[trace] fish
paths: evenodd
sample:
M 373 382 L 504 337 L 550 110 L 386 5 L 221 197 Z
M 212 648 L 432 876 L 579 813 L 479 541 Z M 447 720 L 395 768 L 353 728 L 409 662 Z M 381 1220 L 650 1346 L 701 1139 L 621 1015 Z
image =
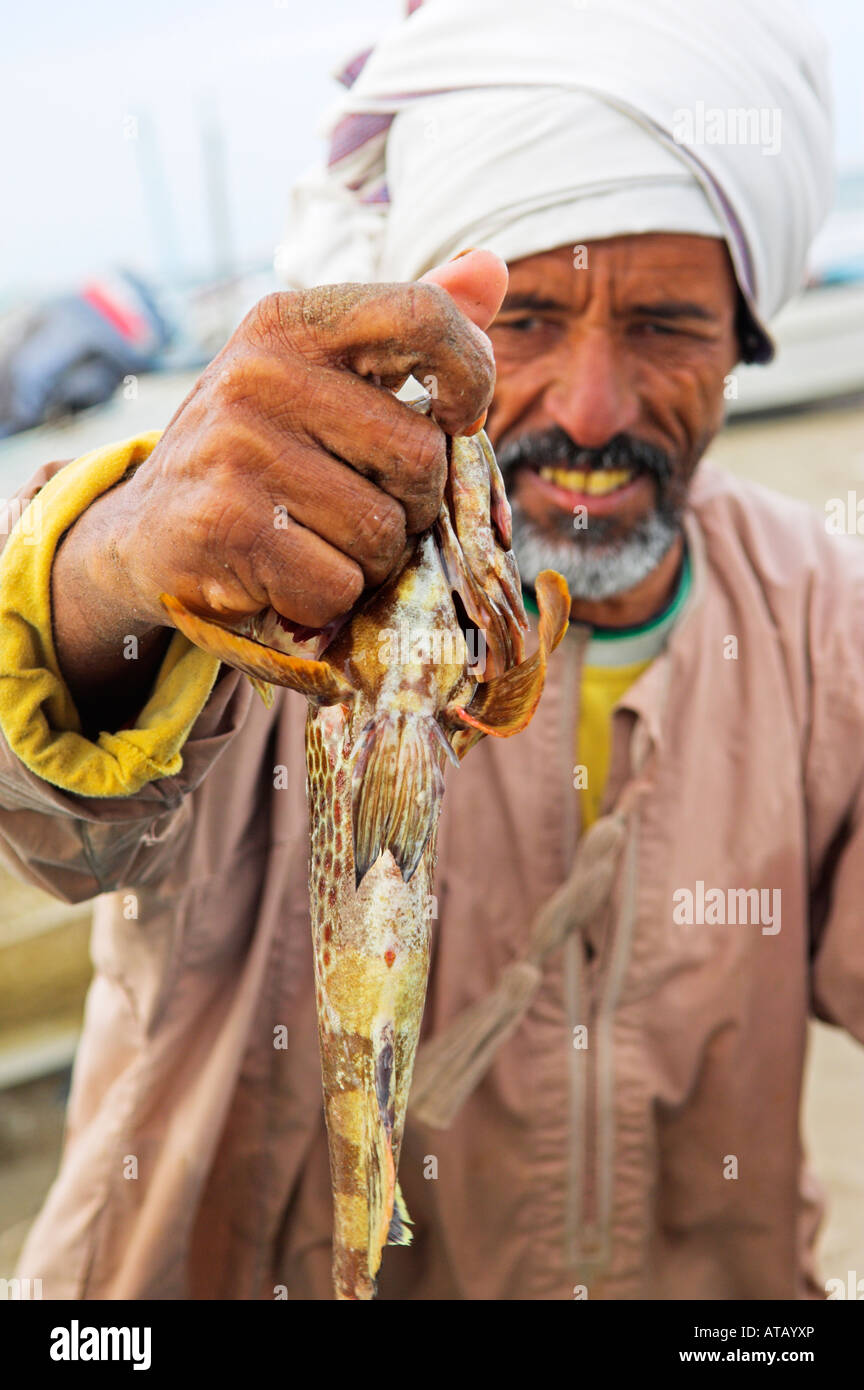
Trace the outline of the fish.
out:
M 547 660 L 569 625 L 570 599 L 565 579 L 550 569 L 538 575 L 535 590 L 539 614 L 537 651 L 526 659 L 527 620 L 512 542 L 510 507 L 492 446 L 482 431 L 448 439 L 448 472 L 444 497 L 434 526 L 407 541 L 402 559 L 387 582 L 363 594 L 349 614 L 322 629 L 299 628 L 270 609 L 232 628 L 197 615 L 172 594 L 160 596 L 170 622 L 198 646 L 245 673 L 269 705 L 278 684 L 304 694 L 308 703 L 305 743 L 310 832 L 309 889 L 319 1041 L 333 1202 L 333 1287 L 336 1300 L 373 1299 L 385 1245 L 409 1245 L 412 1224 L 397 1180 L 399 1157 L 429 975 L 437 835 L 447 765 L 456 767 L 483 736 L 510 737 L 528 725 L 542 694 Z M 432 400 L 426 395 L 405 403 L 428 414 Z

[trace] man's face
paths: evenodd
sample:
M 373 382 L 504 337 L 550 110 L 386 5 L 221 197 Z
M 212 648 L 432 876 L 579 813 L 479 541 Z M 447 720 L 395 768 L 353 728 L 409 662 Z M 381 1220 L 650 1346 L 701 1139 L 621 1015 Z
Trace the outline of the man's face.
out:
M 735 329 L 737 290 L 726 247 L 722 240 L 691 235 L 658 233 L 609 238 L 580 248 L 565 247 L 510 263 L 509 292 L 489 332 L 497 365 L 497 385 L 487 427 L 503 471 L 514 514 L 514 546 L 523 577 L 530 584 L 547 565 L 562 571 L 575 599 L 600 600 L 631 590 L 656 569 L 677 539 L 688 487 L 697 462 L 723 421 L 724 379 L 739 358 Z

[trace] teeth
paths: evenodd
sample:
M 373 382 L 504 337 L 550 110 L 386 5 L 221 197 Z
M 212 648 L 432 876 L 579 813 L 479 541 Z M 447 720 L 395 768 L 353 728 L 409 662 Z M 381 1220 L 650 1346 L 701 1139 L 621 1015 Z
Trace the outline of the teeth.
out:
M 593 496 L 604 496 L 624 486 L 631 481 L 633 475 L 631 470 L 620 469 L 598 470 L 580 470 L 545 467 L 539 470 L 541 477 L 569 490 Z

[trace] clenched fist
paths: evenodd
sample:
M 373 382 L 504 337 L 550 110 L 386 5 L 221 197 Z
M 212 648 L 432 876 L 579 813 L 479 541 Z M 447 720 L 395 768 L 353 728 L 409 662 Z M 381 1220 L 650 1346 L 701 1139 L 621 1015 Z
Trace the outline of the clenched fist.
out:
M 231 624 L 270 606 L 293 623 L 319 627 L 352 608 L 365 587 L 383 582 L 403 557 L 407 535 L 429 527 L 439 510 L 446 477 L 446 435 L 471 431 L 492 400 L 495 364 L 485 332 L 506 291 L 506 266 L 489 252 L 474 252 L 437 269 L 415 284 L 328 287 L 269 296 L 257 305 L 196 383 L 150 456 L 131 477 L 96 501 L 67 533 L 56 555 L 52 580 L 55 637 L 61 666 L 81 712 L 90 727 L 117 728 L 143 694 L 167 639 L 159 594 L 169 591 L 200 614 Z M 432 416 L 418 415 L 391 394 L 410 374 L 433 385 Z M 142 659 L 123 662 L 123 639 L 137 635 Z

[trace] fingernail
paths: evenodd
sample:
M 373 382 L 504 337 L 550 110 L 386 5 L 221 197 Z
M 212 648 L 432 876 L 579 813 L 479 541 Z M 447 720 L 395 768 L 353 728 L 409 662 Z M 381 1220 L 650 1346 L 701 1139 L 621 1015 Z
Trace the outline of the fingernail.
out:
M 468 428 L 463 432 L 466 437 L 473 436 L 483 428 L 486 422 L 488 409 Z
M 470 247 L 460 251 L 450 258 L 451 261 L 454 261 L 472 252 L 477 249 Z

